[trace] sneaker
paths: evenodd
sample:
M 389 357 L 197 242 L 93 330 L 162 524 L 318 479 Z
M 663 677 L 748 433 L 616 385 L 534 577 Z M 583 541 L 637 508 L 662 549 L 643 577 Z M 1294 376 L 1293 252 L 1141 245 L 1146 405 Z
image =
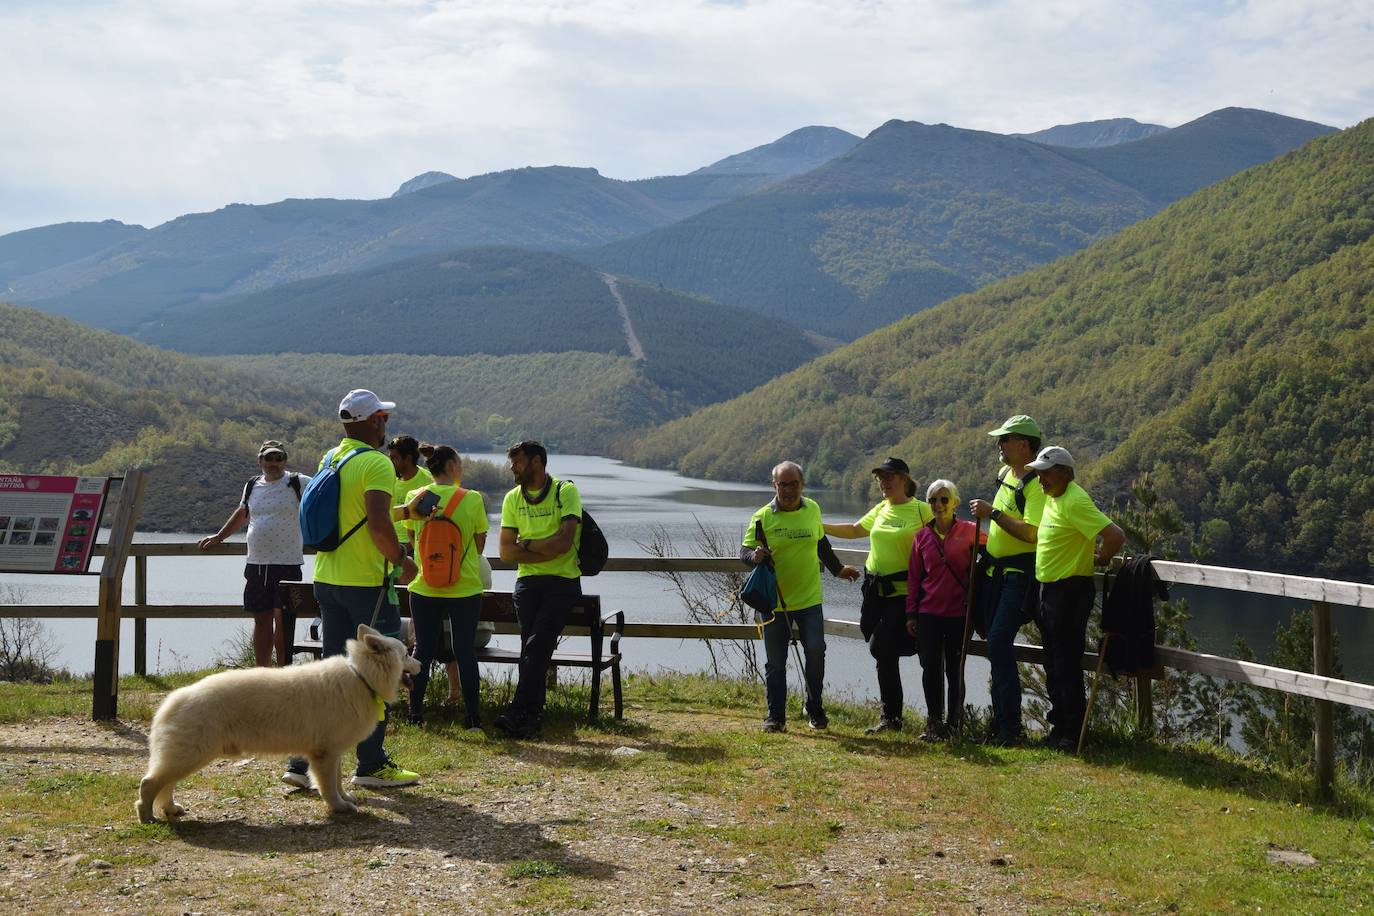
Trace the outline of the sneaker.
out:
M 281 777 L 282 782 L 295 788 L 308 790 L 314 786 L 309 772 L 298 772 L 288 768 Z
M 400 767 L 393 762 L 389 761 L 371 773 L 354 775 L 351 781 L 353 785 L 376 788 L 386 788 L 407 786 L 417 784 L 420 778 L 419 774 Z
M 808 724 L 811 729 L 821 731 L 828 729 L 828 716 L 823 712 L 818 715 L 813 715 L 808 718 Z
M 510 710 L 508 710 L 497 715 L 493 722 L 494 727 L 507 735 L 514 736 L 520 731 L 521 721 L 517 714 Z
M 1009 734 L 997 733 L 988 739 L 988 743 L 992 746 L 1006 748 L 1017 747 L 1022 746 L 1025 742 L 1025 738 L 1023 732 L 1017 732 Z
M 876 734 L 888 731 L 901 731 L 903 723 L 901 719 L 883 718 L 876 724 L 865 729 L 865 734 Z
M 934 743 L 943 741 L 947 739 L 949 735 L 948 729 L 942 723 L 933 721 L 928 722 L 921 736 L 921 740 L 928 743 Z
M 785 732 L 786 728 L 784 720 L 769 718 L 764 721 L 762 728 L 764 732 L 775 733 Z

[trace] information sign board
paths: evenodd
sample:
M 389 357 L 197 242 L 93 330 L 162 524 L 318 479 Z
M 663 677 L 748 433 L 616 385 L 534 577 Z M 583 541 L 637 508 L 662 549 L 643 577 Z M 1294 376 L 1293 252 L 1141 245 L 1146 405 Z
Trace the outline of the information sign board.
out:
M 11 474 L 0 474 L 0 571 L 12 572 L 81 574 L 88 569 L 109 487 L 109 478 Z

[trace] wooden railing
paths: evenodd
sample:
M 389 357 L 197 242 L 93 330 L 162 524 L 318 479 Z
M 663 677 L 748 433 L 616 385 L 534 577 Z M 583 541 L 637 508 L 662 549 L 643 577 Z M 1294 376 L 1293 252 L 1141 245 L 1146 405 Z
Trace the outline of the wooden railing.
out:
M 1161 579 L 1171 583 L 1197 585 L 1250 594 L 1277 595 L 1310 602 L 1314 625 L 1314 674 L 1218 656 L 1158 646 L 1156 656 L 1162 667 L 1313 698 L 1316 702 L 1316 775 L 1322 792 L 1329 792 L 1334 778 L 1335 758 L 1332 707 L 1334 702 L 1374 710 L 1374 686 L 1331 677 L 1334 666 L 1330 606 L 1334 604 L 1374 610 L 1374 586 L 1352 582 L 1156 560 L 1154 567 Z M 203 551 L 194 542 L 146 542 L 131 544 L 128 550 L 134 566 L 134 604 L 123 607 L 122 616 L 134 619 L 134 653 L 136 673 L 146 674 L 147 619 L 242 618 L 239 605 L 151 605 L 147 603 L 148 557 L 246 556 L 246 545 L 241 542 L 226 543 Z M 757 627 L 746 624 L 685 624 L 630 621 L 625 622 L 625 638 L 758 639 Z M 606 563 L 605 572 L 738 572 L 741 568 L 738 558 L 663 557 L 613 557 Z M 0 617 L 65 618 L 98 618 L 100 607 L 87 605 L 0 606 Z M 1137 676 L 1138 720 L 1147 729 L 1152 722 L 1150 674 Z M 857 622 L 827 618 L 825 632 L 838 637 L 861 638 Z M 1043 665 L 1044 651 L 1038 646 L 1018 642 L 1013 649 L 1019 661 Z M 865 551 L 836 549 L 842 561 L 862 566 Z M 1086 652 L 1081 660 L 1085 670 L 1095 670 L 1098 655 Z M 969 653 L 986 656 L 986 644 L 974 638 Z M 492 558 L 493 569 L 509 570 L 514 566 Z M 103 556 L 103 545 L 95 550 Z

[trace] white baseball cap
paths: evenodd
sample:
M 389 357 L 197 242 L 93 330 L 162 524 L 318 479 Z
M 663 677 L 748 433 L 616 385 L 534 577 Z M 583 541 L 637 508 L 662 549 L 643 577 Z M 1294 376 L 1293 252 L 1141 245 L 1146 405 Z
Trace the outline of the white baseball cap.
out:
M 338 412 L 340 419 L 345 423 L 365 420 L 378 412 L 388 412 L 395 409 L 396 403 L 380 400 L 374 392 L 366 389 L 353 389 L 340 402 Z
M 1028 463 L 1027 467 L 1043 471 L 1055 466 L 1075 467 L 1075 462 L 1072 455 L 1067 449 L 1057 446 L 1047 446 L 1042 449 L 1034 460 Z

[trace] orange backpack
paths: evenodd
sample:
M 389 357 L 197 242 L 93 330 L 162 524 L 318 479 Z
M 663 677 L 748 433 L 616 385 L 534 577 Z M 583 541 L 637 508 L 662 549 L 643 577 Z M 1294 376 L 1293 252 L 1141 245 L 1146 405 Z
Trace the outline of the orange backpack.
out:
M 458 505 L 469 491 L 459 487 L 441 514 L 428 518 L 421 529 L 417 551 L 421 577 L 425 584 L 433 588 L 445 588 L 458 584 L 462 564 L 466 551 L 463 547 L 463 533 L 452 517 Z

